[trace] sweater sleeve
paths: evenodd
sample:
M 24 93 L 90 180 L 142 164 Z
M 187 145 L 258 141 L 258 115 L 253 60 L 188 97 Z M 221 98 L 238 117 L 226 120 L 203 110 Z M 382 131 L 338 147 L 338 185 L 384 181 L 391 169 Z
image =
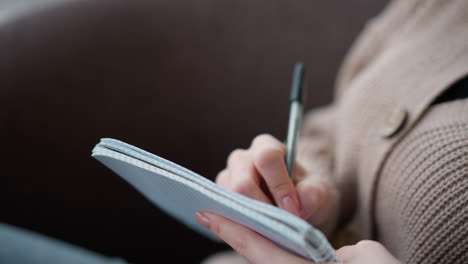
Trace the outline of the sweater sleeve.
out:
M 335 117 L 336 107 L 332 104 L 311 110 L 305 115 L 303 127 L 299 140 L 297 158 L 297 162 L 307 171 L 308 177 L 319 177 L 329 183 L 332 188 L 332 198 L 333 206 L 327 221 L 321 226 L 317 226 L 328 238 L 332 239 L 338 222 L 339 202 L 339 192 L 336 188 L 335 181 L 333 177 L 334 149 L 334 143 Z
M 323 107 L 311 110 L 305 115 L 304 122 L 300 138 L 299 137 L 297 160 L 308 172 L 315 173 L 324 177 L 331 179 L 331 173 L 333 165 L 333 141 L 334 121 L 335 109 L 333 105 L 328 105 Z

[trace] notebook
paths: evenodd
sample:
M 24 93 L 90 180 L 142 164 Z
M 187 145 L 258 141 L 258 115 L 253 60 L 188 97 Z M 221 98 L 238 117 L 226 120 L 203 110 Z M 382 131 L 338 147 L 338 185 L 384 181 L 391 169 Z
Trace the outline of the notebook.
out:
M 195 231 L 214 240 L 219 241 L 210 231 L 200 225 L 195 218 L 195 212 L 210 211 L 230 219 L 248 227 L 272 241 L 279 246 L 290 252 L 316 262 L 339 261 L 332 246 L 322 233 L 304 220 L 278 207 L 264 203 L 225 189 L 208 179 L 168 160 L 116 139 L 104 138 L 92 149 L 92 156 L 121 177 L 161 210 Z

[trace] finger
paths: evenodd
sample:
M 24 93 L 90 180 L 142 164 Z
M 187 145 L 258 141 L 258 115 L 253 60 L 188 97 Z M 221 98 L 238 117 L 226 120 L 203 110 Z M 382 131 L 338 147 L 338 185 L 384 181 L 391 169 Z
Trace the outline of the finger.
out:
M 227 188 L 229 185 L 229 174 L 227 169 L 223 169 L 223 170 L 219 172 L 215 179 L 215 183 L 225 188 Z
M 285 149 L 283 144 L 273 137 L 269 135 L 260 135 L 254 139 L 251 149 L 252 149 L 255 167 L 265 182 L 276 204 L 280 207 L 296 215 L 299 215 L 300 205 L 298 197 L 293 183 L 289 176 L 284 158 L 285 156 Z
M 266 146 L 273 148 L 279 149 L 280 151 L 284 153 L 286 152 L 286 148 L 284 144 L 270 134 L 261 134 L 257 136 L 256 136 L 252 142 L 250 149 L 260 148 L 264 148 Z
M 247 151 L 243 150 L 237 150 L 232 153 L 228 159 L 228 165 L 227 172 L 229 179 L 225 181 L 228 182 L 226 188 L 241 194 L 260 201 L 267 203 L 272 204 L 272 202 L 260 187 L 260 177 L 256 171 L 254 166 L 250 155 Z
M 332 202 L 332 188 L 330 184 L 325 180 L 317 176 L 310 175 L 304 180 L 299 182 L 296 187 L 302 205 L 302 209 L 300 215 L 303 218 L 310 221 L 312 224 L 317 225 L 321 224 L 327 218 L 329 211 L 333 205 Z
M 250 229 L 242 225 L 216 214 L 208 212 L 201 213 L 197 212 L 196 217 L 198 222 L 205 227 L 209 229 L 217 236 L 223 240 L 228 244 L 242 256 L 246 258 L 251 263 L 269 263 L 273 264 L 288 263 L 300 264 L 313 263 L 300 257 L 289 253 L 275 245 L 274 243 Z
M 338 249 L 336 252 L 339 258 L 345 263 L 351 263 L 353 258 L 354 258 L 356 250 L 354 245 L 347 245 L 349 246 L 344 246 Z

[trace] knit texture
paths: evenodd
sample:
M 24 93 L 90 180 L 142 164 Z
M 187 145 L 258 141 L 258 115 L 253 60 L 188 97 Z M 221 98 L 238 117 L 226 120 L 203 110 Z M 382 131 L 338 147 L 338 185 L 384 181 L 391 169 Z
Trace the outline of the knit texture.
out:
M 378 192 L 376 187 L 381 177 L 382 168 L 394 147 L 424 120 L 433 101 L 454 83 L 468 74 L 468 0 L 398 0 L 392 2 L 381 14 L 368 23 L 347 56 L 337 79 L 337 95 L 334 101 L 336 111 L 334 115 L 334 131 L 323 132 L 333 137 L 333 164 L 332 175 L 336 180 L 340 195 L 340 224 L 352 219 L 351 227 L 361 239 L 374 239 L 375 213 Z M 389 118 L 396 110 L 404 110 L 407 114 L 407 118 L 401 129 L 391 137 L 385 137 L 381 131 L 385 128 Z M 440 119 L 447 119 L 446 115 Z
M 338 188 L 339 206 L 338 229 L 349 229 L 359 239 L 374 239 L 380 241 L 399 259 L 407 263 L 466 263 L 467 245 L 467 159 L 468 103 L 464 99 L 433 106 L 434 101 L 458 80 L 468 75 L 468 0 L 399 0 L 391 2 L 385 10 L 367 24 L 346 57 L 337 77 L 335 100 L 325 111 L 315 110 L 309 113 L 305 121 L 298 160 L 310 170 L 331 178 Z M 406 120 L 394 136 L 387 137 L 381 133 L 393 111 L 403 109 L 407 112 Z
M 382 172 L 381 179 L 377 189 L 377 199 L 376 210 L 378 231 L 377 238 L 383 243 L 401 260 L 405 263 L 468 263 L 468 100 L 458 100 L 433 107 L 420 125 L 399 143 L 391 154 Z

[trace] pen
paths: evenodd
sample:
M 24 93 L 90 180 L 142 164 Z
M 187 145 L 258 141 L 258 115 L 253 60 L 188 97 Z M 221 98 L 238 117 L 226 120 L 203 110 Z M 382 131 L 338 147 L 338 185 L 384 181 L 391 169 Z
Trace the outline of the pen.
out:
M 301 128 L 303 115 L 303 106 L 302 97 L 303 99 L 302 87 L 304 76 L 304 66 L 302 62 L 297 62 L 294 67 L 293 76 L 291 87 L 289 116 L 286 141 L 286 163 L 288 172 L 291 179 L 294 177 L 293 172 L 295 159 L 296 149 L 297 142 Z

